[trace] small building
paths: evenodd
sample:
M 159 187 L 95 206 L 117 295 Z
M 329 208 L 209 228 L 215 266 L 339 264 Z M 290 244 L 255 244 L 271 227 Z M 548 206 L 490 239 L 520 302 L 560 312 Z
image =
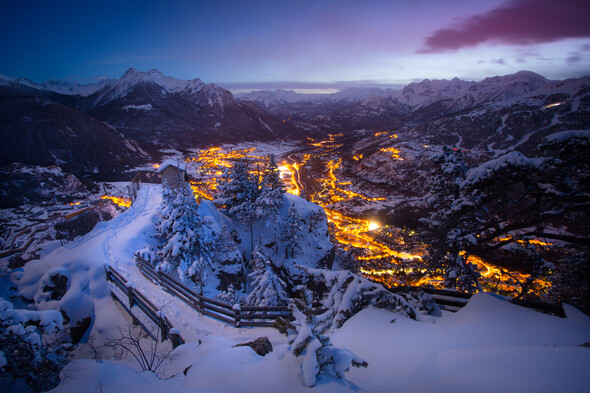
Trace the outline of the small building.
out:
M 163 184 L 165 179 L 167 183 L 174 190 L 179 188 L 183 184 L 188 181 L 188 177 L 186 173 L 186 167 L 184 163 L 180 163 L 172 160 L 165 160 L 158 168 L 161 178 Z

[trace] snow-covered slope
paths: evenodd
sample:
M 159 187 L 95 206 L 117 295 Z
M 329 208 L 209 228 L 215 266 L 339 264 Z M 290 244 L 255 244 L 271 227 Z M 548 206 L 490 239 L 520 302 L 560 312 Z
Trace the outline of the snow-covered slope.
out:
M 133 253 L 146 245 L 155 245 L 155 222 L 162 202 L 160 185 L 143 185 L 132 208 L 110 221 L 100 223 L 93 231 L 61 247 L 56 244 L 46 245 L 40 259 L 26 264 L 23 271 L 11 274 L 23 296 L 34 299 L 36 308 L 42 310 L 63 310 L 73 322 L 91 315 L 93 320 L 81 343 L 93 337 L 93 346 L 82 345 L 74 352 L 70 364 L 61 372 L 61 383 L 54 392 L 78 392 L 82 385 L 105 391 L 178 392 L 201 391 L 219 392 L 256 391 L 309 392 L 301 377 L 301 360 L 293 355 L 286 337 L 269 328 L 236 329 L 198 313 L 145 278 L 134 264 Z M 454 315 L 446 314 L 432 323 L 415 321 L 395 313 L 380 309 L 368 308 L 355 315 L 340 328 L 328 332 L 335 346 L 350 349 L 369 362 L 368 368 L 352 369 L 343 380 L 321 373 L 313 392 L 357 392 L 361 390 L 373 392 L 415 392 L 476 390 L 483 392 L 510 391 L 516 389 L 521 392 L 560 391 L 582 392 L 590 389 L 586 366 L 590 361 L 590 350 L 578 346 L 590 341 L 590 318 L 565 304 L 567 319 L 549 316 L 516 306 L 492 295 L 480 294 L 473 297 L 466 307 Z M 125 327 L 131 322 L 110 297 L 110 285 L 104 280 L 104 263 L 111 264 L 159 307 L 164 309 L 167 317 L 188 343 L 176 349 L 158 374 L 140 371 L 132 358 L 115 360 L 103 343 L 117 333 L 117 327 Z M 263 358 L 248 348 L 234 345 L 267 335 L 274 350 Z M 59 274 L 68 278 L 67 290 L 62 297 L 53 300 L 47 287 L 53 274 Z M 210 205 L 203 206 L 219 223 L 226 219 Z M 311 208 L 307 202 L 289 198 L 303 209 Z M 160 344 L 163 350 L 169 344 Z
M 590 359 L 590 351 L 579 346 L 590 338 L 590 318 L 571 306 L 565 305 L 568 317 L 563 319 L 538 313 L 509 303 L 493 295 L 484 293 L 473 296 L 467 306 L 455 314 L 445 316 L 435 324 L 420 323 L 404 318 L 391 319 L 391 315 L 380 310 L 368 309 L 357 314 L 331 337 L 335 345 L 346 345 L 354 352 L 368 361 L 369 366 L 366 370 L 352 369 L 349 374 L 349 379 L 362 389 L 371 392 L 465 392 L 469 391 L 488 392 L 514 391 L 525 392 L 550 392 L 557 391 L 582 392 L 590 390 L 590 381 L 586 378 L 585 365 Z

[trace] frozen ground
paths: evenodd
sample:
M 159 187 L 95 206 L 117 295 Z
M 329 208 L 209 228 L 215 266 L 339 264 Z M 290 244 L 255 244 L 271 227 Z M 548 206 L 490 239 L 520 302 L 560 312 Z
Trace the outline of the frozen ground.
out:
M 295 392 L 310 391 L 303 383 L 299 360 L 289 351 L 286 338 L 273 329 L 265 328 L 235 329 L 213 319 L 199 315 L 180 301 L 164 292 L 139 273 L 133 261 L 133 252 L 154 243 L 155 222 L 161 199 L 160 186 L 148 185 L 141 190 L 133 207 L 108 222 L 99 223 L 93 231 L 62 247 L 48 247 L 39 260 L 28 263 L 24 271 L 12 274 L 22 294 L 35 299 L 38 309 L 64 309 L 73 320 L 85 314 L 94 315 L 95 320 L 90 333 L 83 340 L 90 340 L 98 350 L 99 362 L 89 345 L 80 345 L 71 361 L 62 372 L 62 381 L 54 392 L 100 391 L 105 392 L 237 392 Z M 568 317 L 564 319 L 542 314 L 516 306 L 489 294 L 480 294 L 473 297 L 468 306 L 455 314 L 446 314 L 430 322 L 417 322 L 387 311 L 371 308 L 360 312 L 330 335 L 335 346 L 349 349 L 369 362 L 368 368 L 351 369 L 345 381 L 323 376 L 312 390 L 318 392 L 363 391 L 378 392 L 459 392 L 466 391 L 489 392 L 507 391 L 530 392 L 589 392 L 590 386 L 587 371 L 590 360 L 590 349 L 579 346 L 590 341 L 590 318 L 571 307 L 565 306 Z M 110 263 L 162 309 L 188 343 L 175 350 L 171 359 L 159 373 L 138 372 L 132 359 L 115 360 L 101 345 L 122 326 L 131 322 L 109 296 L 110 284 L 105 283 L 103 265 Z M 70 287 L 62 300 L 50 300 L 42 290 L 42 284 L 55 271 L 70 276 Z M 262 336 L 268 336 L 275 350 L 265 357 L 258 356 L 248 347 L 232 348 L 236 344 Z

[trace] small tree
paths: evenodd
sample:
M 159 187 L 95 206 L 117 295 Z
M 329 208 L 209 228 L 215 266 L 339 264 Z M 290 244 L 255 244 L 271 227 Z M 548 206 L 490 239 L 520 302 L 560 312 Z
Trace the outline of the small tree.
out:
M 239 161 L 228 171 L 228 182 L 222 186 L 216 197 L 215 203 L 224 204 L 228 210 L 229 214 L 234 216 L 243 223 L 250 226 L 250 237 L 251 249 L 252 253 L 254 249 L 253 242 L 253 230 L 252 223 L 257 218 L 256 213 L 255 202 L 259 194 L 257 180 L 249 174 L 247 163 Z
M 233 306 L 233 305 L 237 303 L 238 299 L 235 288 L 234 288 L 233 284 L 230 283 L 226 290 L 219 293 L 216 297 L 216 299 L 223 302 Z
M 299 243 L 302 233 L 303 228 L 301 216 L 299 214 L 293 203 L 292 202 L 289 208 L 287 220 L 284 224 L 283 229 L 283 238 L 285 246 L 285 257 L 286 259 L 295 257 L 296 251 L 301 250 L 301 247 Z
M 144 332 L 141 326 L 131 324 L 124 327 L 117 326 L 118 335 L 107 339 L 105 343 L 105 347 L 113 349 L 117 358 L 121 359 L 130 356 L 136 360 L 142 371 L 148 371 L 156 373 L 166 360 L 170 360 L 173 348 L 169 347 L 161 347 L 158 339 L 159 335 L 159 328 L 153 340 Z
M 237 235 L 236 231 L 232 231 L 226 226 L 224 226 L 221 231 L 218 240 L 216 252 L 216 259 L 223 263 L 229 260 L 233 260 L 231 256 L 238 254 L 239 250 L 238 245 L 235 239 Z
M 159 235 L 165 242 L 158 254 L 161 260 L 157 266 L 164 271 L 169 272 L 176 270 L 180 278 L 188 277 L 201 284 L 203 283 L 205 269 L 210 265 L 212 257 L 215 251 L 218 234 L 210 220 L 201 217 L 198 212 L 198 206 L 190 190 L 183 187 L 172 202 L 165 205 L 163 211 L 170 210 L 168 217 L 162 221 L 159 227 Z
M 326 215 L 324 211 L 322 210 L 316 210 L 311 212 L 308 218 L 308 232 L 310 233 L 316 228 L 318 223 L 320 223 L 326 219 Z
M 253 204 L 258 195 L 258 186 L 256 180 L 249 173 L 247 163 L 239 161 L 228 171 L 228 180 L 226 184 L 222 185 L 219 192 L 216 196 L 216 202 L 224 204 L 227 208 L 229 213 L 235 216 L 243 222 L 247 222 L 255 218 L 255 210 Z
M 298 287 L 301 297 L 291 302 L 289 307 L 295 319 L 288 328 L 288 333 L 291 352 L 297 357 L 301 358 L 301 368 L 305 385 L 309 387 L 314 386 L 320 373 L 331 375 L 344 380 L 344 373 L 352 367 L 367 367 L 368 363 L 348 350 L 334 347 L 321 325 L 316 324 L 316 317 L 311 308 L 311 294 L 304 287 Z
M 256 200 L 254 205 L 256 218 L 262 218 L 265 222 L 266 226 L 269 226 L 271 222 L 276 221 L 279 216 L 279 208 L 284 205 L 283 194 L 279 189 L 275 189 L 264 187 L 260 191 L 260 193 Z
M 286 305 L 288 301 L 288 296 L 285 291 L 286 283 L 277 276 L 273 269 L 273 265 L 266 255 L 262 253 L 257 246 L 254 254 L 254 258 L 252 262 L 254 266 L 252 272 L 248 275 L 252 281 L 252 289 L 246 300 L 246 304 L 253 306 L 277 306 Z

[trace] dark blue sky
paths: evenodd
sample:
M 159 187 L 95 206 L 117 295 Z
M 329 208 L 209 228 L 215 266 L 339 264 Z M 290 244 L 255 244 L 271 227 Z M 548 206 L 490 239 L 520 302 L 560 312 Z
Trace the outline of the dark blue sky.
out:
M 154 68 L 181 79 L 198 78 L 228 86 L 272 85 L 288 82 L 331 83 L 339 81 L 364 81 L 368 83 L 406 83 L 416 79 L 460 77 L 466 79 L 481 79 L 488 76 L 506 74 L 526 69 L 557 79 L 590 74 L 590 2 L 579 0 L 484 0 L 368 0 L 362 1 L 300 0 L 293 1 L 2 1 L 0 17 L 0 75 L 27 78 L 35 82 L 58 79 L 87 82 L 104 77 L 119 77 L 129 66 L 144 70 Z

